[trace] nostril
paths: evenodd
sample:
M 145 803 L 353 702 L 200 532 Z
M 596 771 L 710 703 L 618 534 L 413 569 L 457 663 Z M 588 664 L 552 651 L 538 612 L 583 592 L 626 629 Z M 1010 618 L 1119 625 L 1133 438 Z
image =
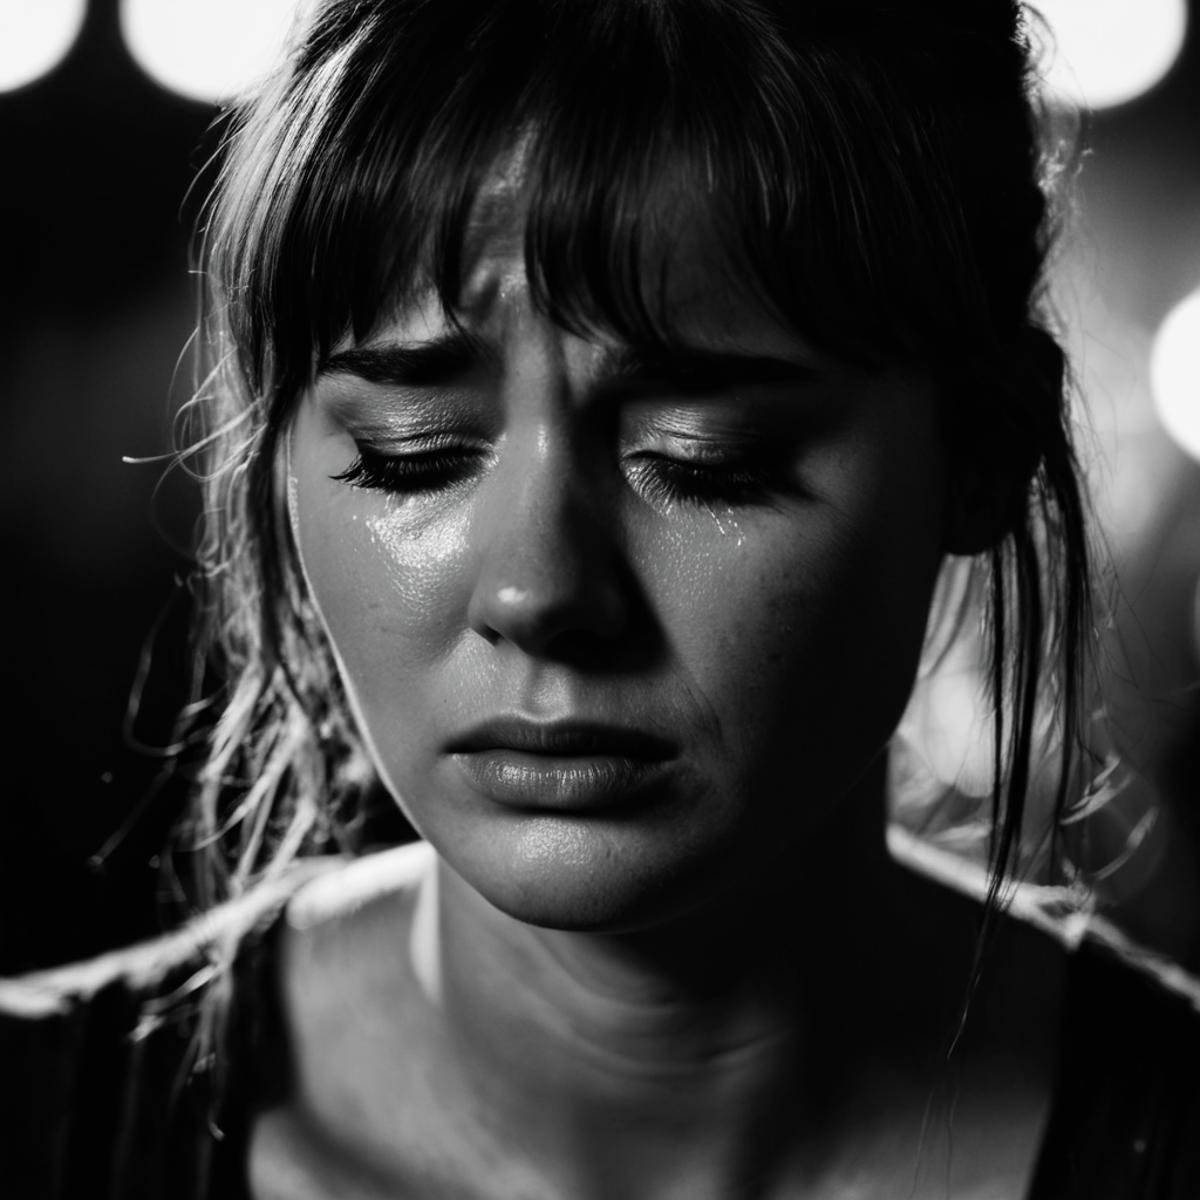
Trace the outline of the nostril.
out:
M 605 571 L 592 556 L 590 568 L 561 553 L 555 571 L 527 572 L 537 577 L 517 584 L 503 578 L 488 580 L 487 571 L 477 584 L 469 616 L 473 627 L 491 641 L 506 640 L 533 654 L 555 654 L 578 643 L 610 642 L 621 637 L 630 618 L 631 598 L 622 595 L 619 579 L 604 575 L 618 573 L 614 563 Z M 523 566 L 514 556 L 505 557 L 501 569 L 506 574 Z

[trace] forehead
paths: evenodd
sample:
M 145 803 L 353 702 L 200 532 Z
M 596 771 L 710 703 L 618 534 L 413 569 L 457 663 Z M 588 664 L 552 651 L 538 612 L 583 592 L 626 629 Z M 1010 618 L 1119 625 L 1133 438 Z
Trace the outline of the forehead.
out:
M 736 233 L 723 222 L 713 202 L 688 189 L 675 172 L 666 171 L 659 185 L 649 190 L 643 209 L 627 216 L 638 225 L 637 256 L 627 275 L 616 279 L 599 246 L 594 257 L 597 276 L 584 285 L 596 292 L 635 286 L 653 323 L 665 340 L 737 342 L 752 334 L 757 342 L 768 336 L 795 344 L 798 334 L 784 323 L 750 281 L 751 273 L 740 260 Z M 460 283 L 453 307 L 454 319 L 473 326 L 485 326 L 518 307 L 538 307 L 537 287 L 532 286 L 527 236 L 531 202 L 520 155 L 515 153 L 487 179 L 474 200 L 463 233 L 460 250 Z M 431 327 L 447 319 L 432 283 L 423 287 L 394 315 L 413 325 Z M 613 335 L 601 319 L 592 332 Z

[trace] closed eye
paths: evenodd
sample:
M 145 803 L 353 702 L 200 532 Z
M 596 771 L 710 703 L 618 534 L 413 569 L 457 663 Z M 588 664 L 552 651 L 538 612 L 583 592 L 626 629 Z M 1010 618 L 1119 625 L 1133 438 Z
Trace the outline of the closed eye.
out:
M 441 447 L 396 454 L 382 454 L 360 445 L 356 459 L 348 467 L 330 478 L 361 489 L 378 490 L 394 494 L 415 494 L 448 488 L 467 480 L 478 470 L 484 455 L 482 449 L 471 447 Z
M 765 502 L 777 486 L 779 471 L 775 464 L 765 462 L 739 461 L 713 462 L 691 461 L 653 451 L 641 451 L 627 458 L 626 474 L 635 487 L 649 500 L 660 503 L 691 503 L 701 505 L 716 502 L 735 504 L 752 504 Z

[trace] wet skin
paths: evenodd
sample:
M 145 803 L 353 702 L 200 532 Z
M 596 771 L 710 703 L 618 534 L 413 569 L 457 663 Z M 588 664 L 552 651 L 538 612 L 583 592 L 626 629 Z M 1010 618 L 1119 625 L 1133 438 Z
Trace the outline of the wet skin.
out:
M 419 831 L 464 881 L 502 911 L 538 925 L 614 931 L 652 927 L 761 881 L 819 827 L 884 745 L 907 700 L 944 540 L 946 472 L 930 382 L 895 370 L 871 372 L 829 360 L 763 312 L 696 255 L 672 272 L 668 299 L 686 347 L 666 356 L 563 332 L 531 305 L 518 239 L 501 231 L 483 240 L 464 283 L 460 336 L 431 297 L 385 323 L 361 346 L 341 346 L 297 405 L 290 446 L 290 505 L 304 567 L 380 774 Z M 595 746 L 575 727 L 543 746 L 518 744 L 549 723 L 601 724 Z M 536 723 L 509 737 L 503 718 Z
M 973 914 L 896 866 L 885 853 L 878 757 L 909 695 L 934 584 L 955 516 L 931 383 L 894 369 L 873 373 L 832 361 L 769 317 L 696 252 L 678 256 L 667 296 L 683 346 L 669 355 L 562 331 L 531 304 L 518 235 L 498 229 L 469 261 L 458 332 L 432 299 L 405 308 L 360 344 L 339 346 L 296 407 L 289 448 L 289 505 L 304 568 L 378 772 L 430 846 L 411 880 L 385 878 L 368 904 L 333 887 L 331 916 L 294 904 L 282 970 L 295 1088 L 286 1105 L 263 1115 L 254 1154 L 257 1194 L 650 1197 L 838 1195 L 843 1175 L 884 1189 L 911 1172 L 973 957 Z M 956 1168 L 1024 1187 L 1045 1108 L 1044 1012 L 987 1037 L 978 1061 L 1003 1067 L 956 1084 Z M 317 1146 L 312 1181 L 333 1171 L 363 1187 L 276 1187 Z M 934 1152 L 928 1193 L 944 1195 L 946 1170 Z

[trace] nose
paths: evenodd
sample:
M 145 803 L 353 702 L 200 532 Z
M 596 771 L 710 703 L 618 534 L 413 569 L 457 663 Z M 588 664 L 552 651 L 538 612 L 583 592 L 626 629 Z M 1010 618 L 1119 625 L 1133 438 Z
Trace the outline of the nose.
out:
M 470 627 L 493 643 L 506 641 L 535 657 L 558 659 L 592 658 L 611 650 L 628 631 L 636 608 L 636 590 L 612 520 L 594 486 L 568 446 L 548 446 L 544 437 L 531 453 L 505 455 L 481 501 L 472 532 L 476 541 L 478 568 L 467 616 Z

